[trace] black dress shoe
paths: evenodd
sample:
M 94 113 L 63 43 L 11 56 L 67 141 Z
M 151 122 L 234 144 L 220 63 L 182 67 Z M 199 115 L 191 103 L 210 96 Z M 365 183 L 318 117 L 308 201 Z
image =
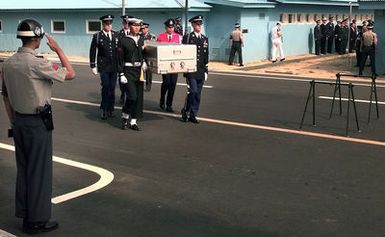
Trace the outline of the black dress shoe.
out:
M 283 61 L 287 59 L 283 58 L 281 59 L 279 60 L 282 61 Z
M 106 120 L 107 118 L 106 112 L 103 110 L 101 110 L 101 118 L 102 120 Z
M 164 104 L 160 104 L 160 106 L 161 110 L 165 110 L 165 105 Z
M 198 124 L 199 124 L 199 121 L 194 117 L 189 117 L 189 119 L 188 120 L 193 123 Z
M 132 124 L 134 125 L 130 125 L 130 129 L 134 130 L 135 131 L 140 131 L 140 129 L 138 125 L 136 124 Z
M 113 112 L 109 112 L 107 113 L 108 117 L 112 118 L 116 117 L 115 116 Z
M 50 221 L 44 222 L 30 222 L 24 221 L 23 224 L 23 232 L 24 232 L 30 235 L 37 234 L 39 233 L 52 231 L 58 228 L 59 227 L 59 223 L 57 221 L 51 220 Z
M 128 119 L 122 118 L 122 128 L 123 130 L 127 130 L 128 128 Z
M 188 119 L 186 110 L 183 108 L 181 111 L 182 120 L 183 122 L 187 122 Z
M 276 63 L 277 61 L 278 60 L 273 60 L 272 63 Z
M 174 111 L 172 107 L 171 106 L 167 106 L 166 111 L 172 113 L 174 113 Z

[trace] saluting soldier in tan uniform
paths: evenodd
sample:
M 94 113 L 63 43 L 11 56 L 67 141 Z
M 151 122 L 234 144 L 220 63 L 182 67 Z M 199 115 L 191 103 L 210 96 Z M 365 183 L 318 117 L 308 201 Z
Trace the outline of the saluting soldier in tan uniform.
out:
M 17 170 L 16 191 L 16 216 L 23 219 L 23 231 L 29 234 L 51 231 L 58 227 L 58 222 L 51 220 L 52 174 L 52 134 L 53 126 L 51 106 L 51 94 L 53 81 L 61 82 L 72 79 L 76 76 L 74 71 L 63 51 L 55 41 L 45 33 L 41 24 L 32 19 L 26 19 L 19 23 L 17 30 L 17 38 L 21 38 L 23 45 L 16 53 L 3 63 L 2 74 L 2 91 L 5 107 L 12 127 L 15 146 Z M 39 48 L 42 39 L 45 35 L 48 40 L 48 44 L 52 50 L 56 52 L 61 62 L 63 67 L 37 56 L 35 49 Z
M 243 34 L 241 30 L 240 29 L 240 25 L 237 23 L 236 22 L 234 31 L 232 32 L 230 36 L 231 44 L 231 50 L 229 60 L 229 65 L 232 65 L 235 55 L 236 52 L 238 52 L 238 54 L 240 66 L 243 66 L 242 50 L 243 44 Z

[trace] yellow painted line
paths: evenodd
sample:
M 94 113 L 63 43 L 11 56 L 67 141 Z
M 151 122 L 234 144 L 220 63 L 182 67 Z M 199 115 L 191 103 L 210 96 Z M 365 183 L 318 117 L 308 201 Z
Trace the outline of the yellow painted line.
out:
M 103 188 L 108 185 L 113 181 L 114 177 L 113 173 L 105 169 L 91 165 L 82 163 L 75 161 L 55 156 L 53 156 L 53 161 L 55 162 L 85 170 L 98 174 L 100 178 L 97 182 L 91 185 L 81 189 L 68 193 L 52 198 L 52 203 L 57 204 L 88 194 L 96 191 Z M 0 143 L 0 148 L 6 150 L 15 151 L 15 147 L 11 145 Z
M 217 124 L 255 129 L 276 132 L 291 134 L 305 136 L 334 140 L 364 144 L 380 146 L 385 146 L 385 142 L 381 141 L 372 140 L 356 138 L 327 134 L 314 132 L 309 132 L 301 130 L 289 129 L 270 126 L 261 125 L 230 121 L 200 117 L 198 119 L 201 121 Z M 101 106 L 99 104 L 87 102 L 73 100 L 54 98 L 52 100 L 68 103 L 87 105 L 97 107 Z M 145 113 L 171 117 L 180 118 L 181 116 L 177 114 L 173 114 L 148 110 L 144 110 Z M 121 107 L 116 106 L 115 109 L 121 109 Z

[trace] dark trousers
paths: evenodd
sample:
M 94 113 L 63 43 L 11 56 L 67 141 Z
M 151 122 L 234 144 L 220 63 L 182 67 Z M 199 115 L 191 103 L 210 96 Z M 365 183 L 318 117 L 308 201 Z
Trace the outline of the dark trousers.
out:
M 339 54 L 344 54 L 346 53 L 346 49 L 348 41 L 348 39 L 342 39 L 340 45 L 340 49 Z
M 349 45 L 349 53 L 352 53 L 354 49 L 355 51 L 356 49 L 356 40 L 355 39 L 351 39 Z
M 100 76 L 101 78 L 101 89 L 102 99 L 101 103 L 100 108 L 101 109 L 107 112 L 112 112 L 114 111 L 115 99 L 115 90 L 117 78 L 117 73 L 115 72 L 101 72 Z
M 229 64 L 232 64 L 234 60 L 235 54 L 236 53 L 238 53 L 238 56 L 240 65 L 243 65 L 242 52 L 242 46 L 241 42 L 233 42 L 232 45 L 230 53 L 229 62 Z
M 188 93 L 187 95 L 185 108 L 186 112 L 191 116 L 189 117 L 193 117 L 197 116 L 199 110 L 201 98 L 201 94 L 204 82 L 204 80 L 199 80 L 191 78 L 189 78 L 188 80 L 187 78 L 188 89 Z
M 376 74 L 375 55 L 375 49 L 374 49 L 371 47 L 364 47 L 362 51 L 361 52 L 361 60 L 359 70 L 359 72 L 361 75 L 364 69 L 367 58 L 369 56 L 370 59 L 371 69 L 372 74 Z
M 141 118 L 143 115 L 143 81 L 139 80 L 141 72 L 141 67 L 130 67 L 124 69 L 124 73 L 126 77 L 128 80 L 127 84 L 124 85 L 124 90 L 126 94 L 126 100 L 122 110 L 122 112 L 128 114 L 134 119 Z
M 327 53 L 330 53 L 331 54 L 333 49 L 334 37 L 330 36 L 332 37 L 328 37 L 327 40 Z
M 146 87 L 151 87 L 152 83 L 152 80 L 153 76 L 151 71 L 149 70 L 148 69 L 145 73 L 146 79 L 145 77 L 146 83 Z
M 319 39 L 315 39 L 315 53 L 316 55 L 320 55 L 320 53 L 321 43 Z
M 322 54 L 326 54 L 326 46 L 327 38 L 326 37 L 322 37 L 321 40 L 321 52 Z
M 335 52 L 340 53 L 341 43 L 341 39 L 337 37 L 335 41 Z
M 52 180 L 52 132 L 46 129 L 40 116 L 35 116 L 15 115 L 14 138 L 17 168 L 16 191 L 16 216 L 20 218 L 24 218 L 28 221 L 33 222 L 41 222 L 48 221 L 51 217 Z
M 178 76 L 178 74 L 164 74 L 163 76 L 162 74 L 163 81 L 161 87 L 161 93 L 160 100 L 160 104 L 163 105 L 165 104 L 165 99 L 167 93 L 167 95 L 166 106 L 171 107 L 172 107 L 173 99 L 176 87 Z

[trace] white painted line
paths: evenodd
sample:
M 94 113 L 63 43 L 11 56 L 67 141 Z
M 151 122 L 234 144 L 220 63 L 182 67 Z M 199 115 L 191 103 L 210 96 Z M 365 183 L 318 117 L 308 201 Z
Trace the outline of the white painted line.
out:
M 89 186 L 69 193 L 52 198 L 52 203 L 57 204 L 79 197 L 96 191 L 103 188 L 112 182 L 115 176 L 110 171 L 94 166 L 62 158 L 53 155 L 53 161 L 59 163 L 89 171 L 98 174 L 101 178 L 95 183 Z M 11 145 L 0 143 L 0 148 L 6 150 L 15 151 L 15 147 Z
M 212 86 L 203 85 L 203 89 L 204 88 L 212 89 L 214 87 Z M 157 84 L 161 84 L 162 82 L 163 81 L 153 80 L 152 82 Z M 177 85 L 182 86 L 187 86 L 187 84 L 185 83 L 177 83 Z
M 270 126 L 261 125 L 244 123 L 240 122 L 235 122 L 223 120 L 206 118 L 202 117 L 199 117 L 199 120 L 211 123 L 226 125 L 233 126 L 263 130 L 290 134 L 328 139 L 349 142 L 364 144 L 372 145 L 381 146 L 385 147 L 385 142 L 373 140 L 353 138 L 342 136 L 328 134 L 313 132 L 308 132 L 300 130 L 282 128 Z M 99 107 L 99 104 L 72 100 L 53 98 L 53 100 L 63 102 L 84 105 L 89 105 L 95 107 Z M 154 111 L 144 110 L 145 114 L 146 113 L 165 116 L 177 118 L 182 117 L 178 114 L 174 114 Z M 121 107 L 114 107 L 118 109 L 121 109 Z
M 225 73 L 215 72 L 211 72 L 210 74 L 220 75 L 237 77 L 250 78 L 266 79 L 277 80 L 286 81 L 305 82 L 309 82 L 312 80 L 308 79 L 292 78 L 279 77 L 265 76 L 260 75 L 240 74 Z M 351 83 L 355 85 L 355 86 L 370 87 L 370 82 L 367 83 Z M 322 82 L 326 82 L 328 83 L 336 81 L 334 80 L 319 80 L 315 79 L 317 81 Z M 377 85 L 377 88 L 385 88 L 385 85 Z M 349 80 L 349 82 L 352 82 L 352 80 Z
M 16 236 L 12 234 L 7 232 L 0 229 L 0 237 L 16 237 Z
M 361 103 L 365 103 L 370 104 L 370 101 L 368 100 L 355 99 L 355 102 Z M 333 100 L 333 97 L 325 96 L 318 96 L 319 99 L 332 100 Z M 385 102 L 379 101 L 378 100 L 378 104 L 381 105 L 385 105 Z M 348 99 L 346 98 L 341 98 L 342 101 L 348 101 Z M 337 97 L 334 99 L 337 101 L 340 99 Z M 373 99 L 372 104 L 375 104 L 375 102 Z

